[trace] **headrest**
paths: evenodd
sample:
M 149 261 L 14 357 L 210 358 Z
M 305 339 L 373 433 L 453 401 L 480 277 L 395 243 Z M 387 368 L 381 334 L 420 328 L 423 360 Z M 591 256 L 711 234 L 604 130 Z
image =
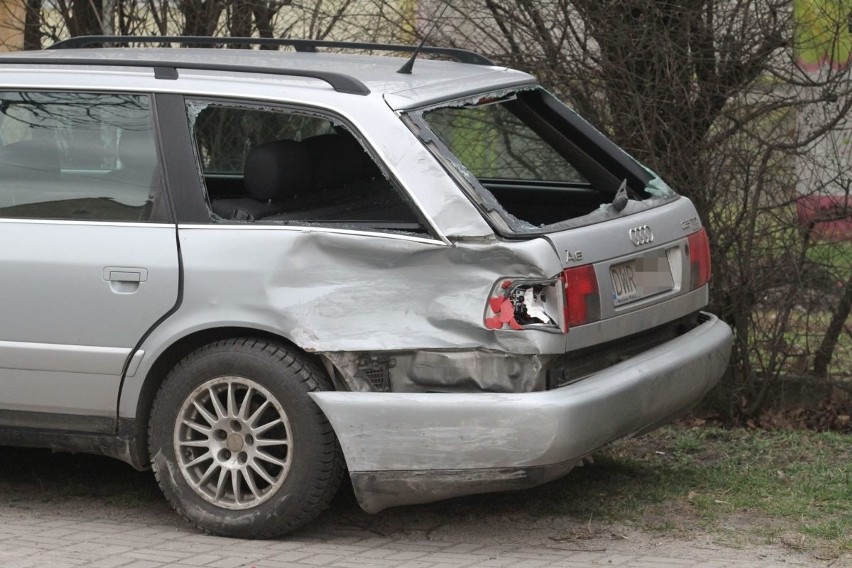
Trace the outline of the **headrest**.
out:
M 58 174 L 60 170 L 60 158 L 58 144 L 51 138 L 18 141 L 0 147 L 0 165 L 11 166 L 9 173 L 18 176 L 28 176 L 38 174 Z
M 283 191 L 295 194 L 302 192 L 309 188 L 311 181 L 311 174 L 307 153 L 300 143 L 290 140 L 281 140 L 262 144 L 251 149 L 245 160 L 244 171 L 245 189 L 252 198 L 261 201 L 268 201 L 274 198 Z
M 310 159 L 314 184 L 318 188 L 338 187 L 346 183 L 358 180 L 369 179 L 376 176 L 380 173 L 372 159 L 360 144 L 351 134 L 333 133 L 306 138 L 302 142 L 306 149 Z

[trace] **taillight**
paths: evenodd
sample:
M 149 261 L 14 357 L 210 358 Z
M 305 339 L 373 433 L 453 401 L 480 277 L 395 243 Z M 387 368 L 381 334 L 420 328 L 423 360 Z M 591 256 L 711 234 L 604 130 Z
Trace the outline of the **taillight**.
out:
M 564 319 L 566 326 L 565 332 L 571 327 L 600 320 L 600 303 L 597 280 L 593 264 L 565 269 L 562 273 L 562 278 L 565 298 Z
M 709 243 L 705 229 L 701 228 L 700 230 L 688 236 L 688 243 L 690 263 L 690 272 L 691 276 L 690 285 L 690 289 L 694 290 L 703 286 L 708 283 L 711 277 L 711 265 Z
M 558 331 L 563 329 L 562 322 L 563 302 L 561 281 L 557 278 L 542 280 L 518 278 L 501 280 L 496 283 L 488 299 L 484 321 L 486 327 L 490 329 L 511 329 L 515 330 L 536 329 L 546 329 Z

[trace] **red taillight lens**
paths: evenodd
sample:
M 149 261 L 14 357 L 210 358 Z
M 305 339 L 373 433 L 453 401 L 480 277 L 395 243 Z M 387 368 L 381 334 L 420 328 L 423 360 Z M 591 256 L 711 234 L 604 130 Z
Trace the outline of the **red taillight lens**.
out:
M 565 295 L 565 323 L 568 328 L 600 320 L 600 304 L 596 274 L 593 265 L 585 265 L 566 269 L 562 273 Z
M 688 236 L 688 242 L 690 262 L 691 282 L 690 289 L 693 290 L 705 285 L 711 279 L 711 265 L 709 245 L 706 230 L 703 228 Z

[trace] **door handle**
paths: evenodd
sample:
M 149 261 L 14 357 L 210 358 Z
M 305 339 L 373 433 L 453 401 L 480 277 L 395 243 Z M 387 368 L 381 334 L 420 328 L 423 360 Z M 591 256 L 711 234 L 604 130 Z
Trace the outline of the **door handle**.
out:
M 129 294 L 135 292 L 138 288 L 141 282 L 147 281 L 148 277 L 148 272 L 146 268 L 124 267 L 105 267 L 103 271 L 103 276 L 104 280 L 108 281 L 113 292 L 120 294 Z

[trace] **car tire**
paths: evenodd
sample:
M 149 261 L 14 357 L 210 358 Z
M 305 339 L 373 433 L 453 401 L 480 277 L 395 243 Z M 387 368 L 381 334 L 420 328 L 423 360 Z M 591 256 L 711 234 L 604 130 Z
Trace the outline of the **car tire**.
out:
M 333 388 L 322 369 L 304 355 L 282 345 L 255 338 L 233 338 L 208 344 L 188 354 L 173 368 L 159 389 L 152 407 L 149 425 L 149 455 L 158 482 L 169 503 L 185 518 L 210 534 L 242 538 L 271 538 L 305 525 L 326 508 L 339 486 L 344 467 L 340 449 L 331 426 L 308 393 Z

